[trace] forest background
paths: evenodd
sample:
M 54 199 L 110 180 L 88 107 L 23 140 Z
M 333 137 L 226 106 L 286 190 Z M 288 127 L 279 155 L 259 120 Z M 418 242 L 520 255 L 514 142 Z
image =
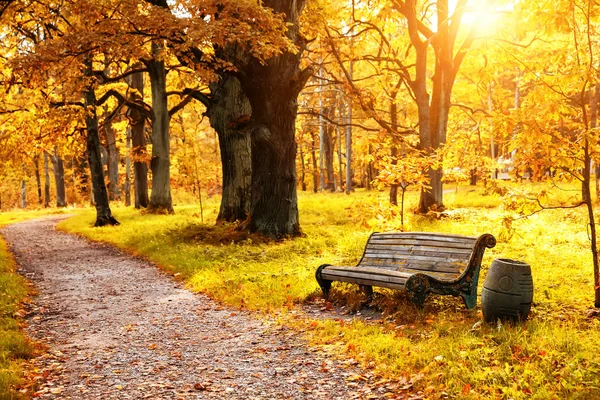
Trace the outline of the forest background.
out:
M 62 228 L 111 242 L 150 257 L 196 288 L 237 307 L 284 310 L 314 297 L 313 268 L 323 259 L 354 264 L 370 230 L 433 230 L 474 235 L 491 231 L 504 247 L 494 250 L 532 263 L 537 293 L 537 316 L 531 324 L 506 330 L 486 327 L 470 331 L 478 316 L 456 312 L 457 304 L 436 303 L 424 311 L 398 312 L 397 299 L 385 291 L 379 305 L 391 319 L 376 326 L 336 321 L 287 320 L 325 344 L 338 346 L 386 379 L 402 377 L 406 391 L 471 395 L 587 397 L 597 393 L 598 350 L 593 336 L 600 299 L 595 221 L 600 137 L 597 126 L 600 5 L 590 1 L 326 1 L 182 1 L 146 0 L 51 1 L 5 0 L 0 3 L 0 160 L 0 210 L 94 206 L 95 220 L 87 211 Z M 334 299 L 342 304 L 358 304 L 350 287 L 343 287 Z M 186 249 L 179 258 L 159 254 L 163 245 Z M 570 293 L 574 284 L 581 284 L 581 293 Z M 550 222 L 561 221 L 560 229 L 550 229 Z M 119 227 L 89 228 L 122 223 Z

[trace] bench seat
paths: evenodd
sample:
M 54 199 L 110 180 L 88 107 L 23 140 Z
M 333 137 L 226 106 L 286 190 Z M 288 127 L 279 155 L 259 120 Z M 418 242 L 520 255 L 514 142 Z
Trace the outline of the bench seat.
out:
M 355 267 L 324 264 L 317 269 L 316 278 L 326 298 L 333 281 L 354 283 L 362 286 L 370 297 L 372 293 L 372 287 L 376 286 L 394 289 L 405 290 L 410 300 L 417 305 L 422 307 L 427 296 L 431 293 L 459 296 L 463 298 L 467 308 L 471 309 L 476 305 L 477 287 L 480 267 L 485 249 L 494 247 L 496 243 L 495 237 L 488 233 L 477 237 L 420 232 L 393 232 L 389 233 L 374 233 L 369 237 L 362 258 Z

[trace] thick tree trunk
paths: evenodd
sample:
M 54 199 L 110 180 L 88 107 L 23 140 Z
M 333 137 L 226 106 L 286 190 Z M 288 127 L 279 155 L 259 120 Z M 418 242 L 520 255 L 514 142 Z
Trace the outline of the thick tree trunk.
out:
M 153 53 L 157 58 L 147 62 L 148 69 L 151 83 L 153 119 L 152 128 L 152 156 L 151 160 L 152 182 L 152 188 L 148 210 L 157 213 L 174 213 L 172 202 L 170 187 L 170 119 L 167 102 L 166 79 L 166 72 L 164 60 L 160 60 L 162 50 L 162 46 L 153 41 L 152 46 Z
M 44 206 L 45 208 L 49 207 L 50 201 L 50 187 L 49 164 L 48 153 L 44 150 L 44 179 Z
M 57 147 L 55 146 L 54 150 L 54 154 L 52 157 L 53 168 L 55 180 L 56 192 L 56 206 L 60 208 L 67 206 L 66 197 L 66 193 L 64 177 L 64 163 L 61 157 L 59 156 Z
M 101 153 L 98 122 L 96 111 L 97 106 L 95 93 L 93 88 L 89 86 L 84 95 L 85 106 L 88 111 L 85 118 L 86 128 L 87 133 L 86 138 L 87 151 L 92 183 L 92 189 L 96 212 L 96 221 L 94 226 L 115 225 L 120 224 L 112 215 L 109 205 L 108 193 L 105 185 L 104 176 L 101 159 Z M 92 75 L 92 63 L 89 58 L 86 62 L 86 75 Z
M 43 204 L 42 190 L 41 181 L 41 177 L 39 165 L 39 154 L 38 154 L 34 156 L 35 175 L 36 177 L 37 189 L 39 204 Z
M 132 153 L 134 173 L 134 205 L 136 209 L 144 208 L 148 207 L 149 202 L 148 193 L 148 167 L 146 162 L 147 150 L 147 143 L 145 131 L 145 117 L 136 109 L 130 108 L 128 112 L 131 123 L 131 131 Z M 131 88 L 138 91 L 131 91 L 131 97 L 133 101 L 142 100 L 144 87 L 143 73 L 139 72 L 130 76 L 128 82 Z
M 305 0 L 266 0 L 263 4 L 277 12 L 283 13 L 288 24 L 288 36 L 300 50 L 295 54 L 287 52 L 272 58 L 265 64 L 253 58 L 242 72 L 242 87 L 250 102 L 252 109 L 250 124 L 252 136 L 252 198 L 250 218 L 247 226 L 250 230 L 271 237 L 294 236 L 301 234 L 299 220 L 297 198 L 295 123 L 298 109 L 297 97 L 311 74 L 311 70 L 300 71 L 300 58 L 305 44 L 299 33 L 298 18 L 305 4 Z
M 222 197 L 217 222 L 224 221 L 232 222 L 245 220 L 250 212 L 252 168 L 251 159 L 251 140 L 248 125 L 252 111 L 250 104 L 242 89 L 238 79 L 230 76 L 224 76 L 220 82 L 210 85 L 211 95 L 211 102 L 208 108 L 207 112 L 211 125 L 218 135 L 222 166 Z

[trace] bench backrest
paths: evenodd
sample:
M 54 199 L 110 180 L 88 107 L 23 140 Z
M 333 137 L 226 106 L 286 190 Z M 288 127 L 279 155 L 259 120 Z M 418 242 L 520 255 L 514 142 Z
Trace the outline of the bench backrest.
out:
M 389 233 L 373 233 L 368 241 L 362 258 L 357 266 L 364 267 L 374 267 L 414 273 L 423 273 L 444 280 L 452 280 L 461 278 L 469 269 L 480 265 L 485 247 L 492 247 L 496 244 L 493 236 L 488 234 L 477 237 L 421 232 L 391 232 Z

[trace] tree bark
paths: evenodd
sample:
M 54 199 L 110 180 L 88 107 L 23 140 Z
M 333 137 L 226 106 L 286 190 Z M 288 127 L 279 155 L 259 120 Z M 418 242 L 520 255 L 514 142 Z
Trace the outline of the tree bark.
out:
M 93 198 L 95 203 L 96 213 L 96 221 L 94 225 L 97 227 L 107 225 L 118 225 L 119 223 L 112 215 L 109 204 L 109 200 L 104 178 L 101 155 L 98 120 L 96 111 L 97 107 L 95 92 L 93 87 L 88 87 L 84 94 L 84 105 L 88 111 L 85 118 L 86 128 L 86 140 L 88 159 L 91 174 Z M 92 61 L 88 58 L 85 62 L 85 73 L 88 77 L 92 75 Z
M 22 179 L 21 182 L 21 208 L 24 209 L 27 207 L 26 194 L 26 183 L 25 179 Z
M 56 207 L 62 208 L 67 206 L 66 197 L 66 193 L 64 177 L 64 163 L 62 159 L 58 153 L 58 149 L 55 145 L 54 151 L 54 155 L 52 157 L 53 168 L 55 180 L 56 192 Z
M 116 144 L 116 133 L 112 126 L 111 122 L 105 122 L 104 127 L 104 132 L 106 140 L 107 162 L 108 188 L 109 200 L 113 201 L 121 198 L 119 186 L 119 153 Z
M 301 189 L 304 193 L 307 189 L 306 182 L 305 183 L 306 175 L 306 168 L 304 156 L 304 145 L 303 147 L 304 141 L 303 142 L 304 131 L 300 139 L 299 154 L 301 169 L 301 175 L 300 179 L 301 185 Z
M 301 234 L 297 201 L 297 191 L 295 126 L 298 106 L 297 97 L 311 74 L 310 70 L 300 71 L 300 58 L 305 44 L 299 33 L 298 18 L 305 4 L 305 0 L 266 0 L 263 5 L 273 8 L 275 12 L 282 13 L 289 24 L 287 34 L 300 50 L 295 54 L 287 52 L 272 58 L 265 63 L 252 59 L 240 73 L 242 86 L 250 102 L 252 109 L 250 124 L 252 136 L 252 197 L 250 218 L 246 226 L 252 231 L 271 237 L 296 236 Z
M 42 190 L 41 181 L 41 177 L 39 165 L 39 154 L 35 154 L 34 158 L 35 174 L 37 186 L 37 190 L 39 203 L 40 205 L 43 204 Z
M 345 133 L 346 159 L 346 175 L 345 179 L 346 183 L 345 191 L 347 195 L 353 190 L 352 179 L 352 117 L 352 98 L 348 96 L 346 105 L 347 109 Z M 350 79 L 353 79 L 353 61 L 350 61 L 349 70 L 349 75 Z
M 148 209 L 155 213 L 174 213 L 172 202 L 170 187 L 170 119 L 167 101 L 166 78 L 166 70 L 164 60 L 160 59 L 163 46 L 153 41 L 152 49 L 155 59 L 146 62 L 151 82 L 153 119 L 152 124 L 152 155 L 151 160 L 152 182 L 152 188 L 149 205 Z
M 252 111 L 250 104 L 241 87 L 239 80 L 232 76 L 224 76 L 220 82 L 210 85 L 211 99 L 207 112 L 211 125 L 218 134 L 222 166 L 222 197 L 217 222 L 225 221 L 230 222 L 245 220 L 250 212 L 252 168 L 251 159 L 251 140 L 248 125 Z
M 333 133 L 332 135 L 333 127 L 330 123 L 326 125 L 323 130 L 323 134 L 322 138 L 323 142 L 324 160 L 326 177 L 325 182 L 325 186 L 321 189 L 327 190 L 331 192 L 335 192 L 335 185 L 334 162 L 334 152 Z
M 48 154 L 45 150 L 44 153 L 44 179 L 44 206 L 45 208 L 49 207 L 50 201 L 50 186 L 49 165 Z
M 337 149 L 338 163 L 338 168 L 339 180 L 338 186 L 337 191 L 343 192 L 343 179 L 344 174 L 343 169 L 342 143 L 342 137 L 339 126 L 335 128 L 336 132 Z M 342 117 L 340 119 L 343 123 Z
M 127 129 L 126 144 L 127 154 L 126 152 L 125 169 L 125 188 L 124 186 L 125 194 L 125 206 L 131 206 L 131 182 L 130 178 L 131 174 L 131 161 L 130 157 L 131 141 L 131 125 Z
M 146 162 L 147 148 L 147 141 L 145 131 L 145 118 L 140 111 L 130 107 L 128 111 L 131 127 L 131 134 L 132 152 L 134 175 L 134 205 L 136 209 L 145 208 L 149 206 L 148 189 L 148 167 Z M 139 72 L 130 76 L 128 80 L 129 86 L 137 91 L 131 91 L 131 101 L 138 101 L 143 99 L 144 85 L 143 73 Z
M 319 179 L 319 172 L 317 163 L 316 148 L 316 144 L 315 135 L 312 131 L 311 133 L 312 145 L 311 151 L 311 155 L 313 172 L 313 193 L 317 193 L 319 189 L 318 183 Z

